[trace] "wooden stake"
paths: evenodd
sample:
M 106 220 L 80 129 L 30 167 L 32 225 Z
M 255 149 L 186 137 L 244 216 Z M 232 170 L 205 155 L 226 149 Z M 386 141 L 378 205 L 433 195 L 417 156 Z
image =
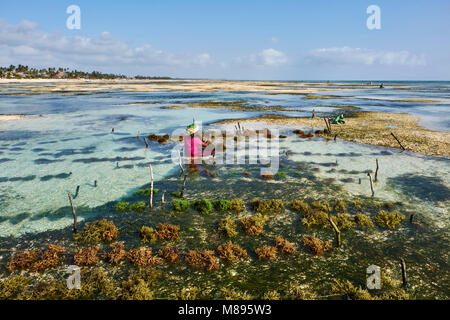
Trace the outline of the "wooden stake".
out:
M 150 209 L 154 208 L 153 207 L 153 188 L 154 178 L 153 173 L 152 166 L 150 163 L 150 170 L 151 180 L 150 197 Z
M 77 218 L 75 210 L 73 203 L 72 197 L 70 193 L 68 193 L 69 201 L 70 199 L 70 204 L 72 209 L 73 217 L 73 228 L 75 234 L 77 231 Z
M 414 213 L 410 215 L 410 220 L 409 218 L 411 224 L 412 222 L 413 224 L 414 214 Z
M 329 127 L 330 135 L 332 132 L 331 123 L 329 119 L 327 119 L 327 120 Z
M 323 118 L 326 125 L 326 127 L 328 131 L 328 133 L 331 133 L 329 126 L 329 125 L 326 118 L 325 117 Z
M 372 193 L 372 197 L 374 197 L 374 194 L 373 183 L 371 174 L 368 172 L 367 174 L 369 178 L 370 182 L 371 191 Z
M 407 290 L 407 286 L 406 271 L 406 264 L 403 258 L 400 259 L 401 264 L 402 274 L 403 287 L 405 291 Z
M 405 148 L 401 143 L 397 137 L 391 132 L 391 134 L 397 141 L 400 146 L 403 150 L 407 150 Z
M 140 140 L 140 133 L 138 130 L 137 136 L 137 140 Z
M 379 167 L 378 159 L 376 159 L 376 169 L 375 173 L 374 182 L 377 182 L 377 175 Z
M 336 234 L 337 247 L 340 247 L 341 246 L 341 242 L 340 231 L 336 225 L 331 218 L 332 217 L 328 217 L 328 219 L 332 226 Z
M 181 198 L 183 198 L 184 194 L 185 187 L 187 178 L 187 173 L 186 175 L 185 173 L 182 187 L 181 194 Z
M 161 201 L 161 205 L 164 210 L 165 202 L 165 189 L 162 194 Z
M 149 145 L 146 138 L 144 136 L 144 141 L 146 145 L 147 150 L 149 147 Z

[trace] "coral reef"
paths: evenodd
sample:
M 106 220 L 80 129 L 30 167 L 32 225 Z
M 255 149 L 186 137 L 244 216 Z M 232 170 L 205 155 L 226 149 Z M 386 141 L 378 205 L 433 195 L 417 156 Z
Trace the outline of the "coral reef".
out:
M 287 240 L 282 238 L 278 236 L 276 236 L 275 239 L 275 245 L 279 252 L 283 254 L 292 254 L 296 251 L 292 243 Z
M 114 206 L 114 210 L 120 212 L 125 212 L 130 210 L 130 206 L 129 202 L 119 202 Z
M 198 251 L 190 250 L 186 255 L 185 259 L 188 264 L 194 267 L 199 268 L 204 268 L 209 271 L 214 271 L 219 269 L 219 265 L 218 258 L 214 255 L 214 251 L 210 250 Z
M 324 254 L 326 252 L 331 249 L 331 240 L 327 241 L 323 241 L 313 235 L 312 236 L 308 236 L 303 239 L 303 241 L 304 245 L 308 248 L 311 253 L 316 256 L 320 256 Z
M 203 215 L 209 215 L 213 210 L 213 206 L 209 200 L 207 199 L 202 199 L 198 200 L 195 200 L 192 205 L 194 209 Z
M 118 263 L 125 258 L 126 254 L 127 254 L 125 250 L 123 250 L 125 244 L 121 243 L 115 243 L 111 245 L 112 250 L 109 251 L 106 255 L 106 256 L 105 260 L 110 263 L 116 264 Z
M 389 229 L 395 229 L 404 221 L 405 217 L 406 216 L 397 211 L 391 212 L 389 212 L 382 210 L 377 213 L 378 214 L 373 217 L 373 220 L 379 225 Z
M 240 258 L 247 257 L 247 251 L 243 249 L 239 246 L 234 244 L 230 241 L 227 242 L 227 243 L 219 245 L 217 249 L 218 255 L 219 253 L 219 258 L 226 260 L 226 261 L 231 263 L 235 261 Z
M 259 199 L 255 199 L 251 201 L 251 207 L 254 212 L 263 214 L 266 213 L 276 213 L 274 214 L 281 213 L 284 209 L 284 204 L 282 200 L 278 199 L 274 199 L 266 201 L 264 201 Z
M 74 235 L 74 240 L 82 242 L 86 244 L 93 244 L 97 243 L 101 241 L 110 242 L 118 238 L 120 233 L 116 226 L 115 226 L 114 222 L 105 219 L 101 219 L 103 220 L 98 220 L 91 223 L 86 223 L 83 229 L 83 231 L 78 233 Z
M 152 255 L 152 248 L 142 247 L 141 248 L 135 249 L 130 250 L 127 255 L 128 260 L 134 265 L 140 268 L 143 268 L 149 266 L 153 266 L 159 264 L 160 264 L 164 261 L 160 258 Z
M 187 200 L 176 199 L 172 201 L 173 210 L 178 213 L 182 213 L 186 212 L 189 208 L 190 206 L 190 202 Z
M 265 224 L 268 220 L 270 218 L 266 215 L 263 215 L 259 213 L 256 213 L 256 214 L 250 217 L 245 217 L 240 220 L 243 227 L 247 235 L 255 236 L 259 235 L 263 232 L 263 228 Z
M 237 227 L 234 221 L 230 218 L 224 218 L 219 224 L 218 228 L 218 232 L 230 238 L 237 236 L 238 233 L 237 233 L 236 229 Z
M 86 266 L 95 265 L 99 260 L 98 256 L 97 255 L 100 248 L 99 246 L 94 246 L 83 249 L 79 247 L 77 251 L 74 256 L 74 264 L 78 266 Z
M 168 245 L 166 245 L 166 246 L 158 250 L 158 255 L 166 261 L 170 263 L 174 263 L 178 261 L 179 259 L 179 252 L 177 248 L 176 247 L 172 247 Z
M 268 245 L 257 248 L 255 251 L 258 256 L 259 259 L 262 260 L 275 260 L 277 256 L 277 248 L 272 246 L 266 246 Z

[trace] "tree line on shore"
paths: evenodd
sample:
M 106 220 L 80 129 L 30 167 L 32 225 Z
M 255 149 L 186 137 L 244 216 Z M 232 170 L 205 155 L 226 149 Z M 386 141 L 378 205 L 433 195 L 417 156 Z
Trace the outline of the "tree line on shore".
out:
M 76 70 L 69 70 L 69 68 L 58 68 L 52 67 L 39 69 L 20 64 L 17 66 L 11 65 L 8 67 L 0 67 L 0 78 L 13 79 L 140 79 L 138 80 L 147 79 L 170 79 L 170 77 L 157 77 L 143 76 L 139 75 L 131 78 L 124 75 L 121 75 L 109 73 L 104 73 L 97 71 L 87 72 Z

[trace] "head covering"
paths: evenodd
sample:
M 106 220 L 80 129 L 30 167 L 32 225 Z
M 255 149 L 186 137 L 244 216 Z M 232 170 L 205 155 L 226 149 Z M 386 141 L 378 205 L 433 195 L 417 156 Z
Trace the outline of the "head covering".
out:
M 193 123 L 189 125 L 188 125 L 186 129 L 186 131 L 190 134 L 194 134 L 199 130 L 199 126 L 197 124 Z

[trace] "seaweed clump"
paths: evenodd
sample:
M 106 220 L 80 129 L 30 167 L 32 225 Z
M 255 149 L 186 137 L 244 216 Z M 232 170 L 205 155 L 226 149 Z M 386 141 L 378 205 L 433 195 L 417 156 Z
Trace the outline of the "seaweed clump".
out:
M 74 256 L 74 264 L 80 266 L 86 266 L 95 265 L 99 260 L 98 256 L 97 255 L 100 248 L 99 246 L 94 246 L 83 249 L 79 247 L 77 251 Z
M 351 214 L 343 213 L 339 213 L 335 216 L 330 216 L 331 220 L 335 223 L 339 230 L 349 230 L 355 227 L 355 218 L 350 215 Z
M 115 226 L 114 222 L 105 219 L 101 219 L 103 220 L 98 220 L 91 223 L 87 223 L 84 227 L 82 232 L 74 235 L 74 239 L 77 241 L 81 240 L 84 243 L 89 244 L 93 244 L 97 243 L 101 241 L 110 242 L 118 238 L 120 233 L 116 226 Z
M 229 200 L 219 199 L 220 200 L 215 200 L 213 203 L 215 210 L 221 213 L 227 213 L 229 209 L 228 208 L 230 200 L 229 202 Z
M 287 240 L 282 238 L 278 236 L 276 236 L 275 239 L 275 243 L 276 247 L 280 253 L 285 254 L 292 254 L 296 251 L 292 243 Z
M 234 237 L 238 234 L 236 230 L 237 227 L 235 223 L 232 219 L 228 218 L 224 219 L 219 223 L 218 229 L 218 232 L 230 238 Z
M 293 200 L 290 204 L 291 208 L 295 211 L 299 213 L 304 215 L 308 214 L 311 210 L 310 206 L 308 204 L 301 200 Z
M 262 260 L 269 260 L 271 261 L 276 259 L 277 249 L 276 247 L 268 246 L 266 246 L 268 245 L 257 248 L 255 251 L 258 256 L 259 259 Z
M 144 244 L 148 243 L 152 243 L 156 242 L 157 238 L 156 232 L 153 228 L 145 226 L 144 225 L 141 229 L 140 234 L 141 239 Z
M 354 220 L 357 226 L 361 227 L 365 227 L 370 228 L 374 227 L 371 217 L 362 213 L 357 213 L 354 218 Z
M 178 213 L 182 213 L 186 212 L 189 208 L 190 206 L 190 202 L 187 200 L 176 199 L 172 201 L 173 210 Z
M 326 212 L 330 212 L 333 210 L 328 202 L 316 201 L 315 201 L 311 203 L 311 207 L 313 207 L 315 209 Z
M 228 210 L 233 213 L 238 214 L 245 210 L 245 205 L 242 199 L 238 198 L 234 198 L 228 202 Z
M 145 280 L 135 275 L 131 275 L 127 280 L 122 282 L 121 290 L 120 299 L 125 300 L 153 300 L 153 292 L 150 290 L 149 285 Z
M 240 220 L 243 227 L 245 231 L 248 235 L 255 236 L 260 235 L 263 231 L 264 226 L 266 222 L 267 222 L 269 218 L 267 215 L 263 215 L 260 213 L 256 213 L 256 214 L 250 217 L 245 217 Z
M 345 201 L 341 200 L 337 200 L 333 202 L 333 206 L 335 211 L 338 212 L 344 212 L 348 209 L 347 208 Z
M 0 280 L 0 299 L 5 300 L 20 299 L 23 292 L 27 290 L 30 282 L 30 278 L 20 275 L 15 276 L 11 277 Z
M 166 246 L 160 249 L 159 248 L 158 255 L 168 262 L 173 263 L 177 262 L 179 259 L 179 252 L 177 248 L 176 247 L 172 247 L 168 245 L 166 245 Z
M 213 210 L 213 206 L 209 200 L 207 199 L 201 199 L 193 202 L 193 208 L 201 214 L 204 215 L 209 215 Z
M 11 272 L 15 270 L 23 270 L 31 268 L 32 265 L 37 262 L 38 259 L 42 251 L 38 250 L 31 250 L 29 251 L 25 251 L 21 253 L 18 253 L 12 256 L 6 266 L 6 269 Z
M 180 236 L 179 231 L 180 228 L 177 226 L 166 224 L 159 223 L 155 230 L 150 227 L 144 226 L 141 228 L 140 235 L 143 243 L 153 243 L 157 240 L 170 241 L 178 240 Z
M 124 249 L 123 251 L 124 245 L 123 243 L 116 243 L 111 245 L 112 250 L 109 251 L 106 255 L 106 261 L 110 262 L 111 263 L 116 264 L 126 257 L 126 252 Z
M 130 209 L 138 213 L 143 213 L 147 207 L 147 203 L 145 201 L 141 201 L 136 203 L 135 203 L 130 206 Z
M 159 264 L 161 264 L 163 260 L 160 258 L 152 255 L 152 248 L 151 248 L 142 247 L 137 249 L 133 249 L 128 252 L 127 257 L 130 261 L 131 263 L 140 268 L 143 268 L 149 266 L 153 266 Z
M 39 261 L 35 262 L 32 267 L 32 270 L 35 271 L 39 272 L 56 267 L 60 262 L 61 259 L 60 259 L 62 255 L 66 254 L 66 250 L 59 246 L 55 245 L 49 245 L 46 250 L 45 250 L 41 256 Z
M 308 236 L 304 238 L 303 242 L 305 246 L 309 249 L 312 254 L 316 256 L 320 256 L 331 249 L 331 240 L 327 241 L 323 241 L 313 235 L 312 236 Z
M 149 197 L 150 195 L 150 193 L 151 189 L 149 188 L 145 188 L 147 189 L 140 189 L 134 193 L 142 196 Z M 153 190 L 153 195 L 157 194 L 159 191 L 159 189 L 155 188 Z
M 406 216 L 397 211 L 391 212 L 389 212 L 382 210 L 378 212 L 378 214 L 373 217 L 373 220 L 378 224 L 386 228 L 391 229 L 395 229 L 404 221 L 405 217 Z
M 311 210 L 308 214 L 304 214 L 304 218 L 302 218 L 302 224 L 308 228 L 312 227 L 323 226 L 328 226 L 329 222 L 328 219 L 328 215 L 326 212 L 319 210 Z
M 186 255 L 185 259 L 188 264 L 194 267 L 199 268 L 204 268 L 209 271 L 214 271 L 219 269 L 219 265 L 218 258 L 214 255 L 214 251 L 210 250 L 198 251 L 190 250 Z
M 273 213 L 277 214 L 282 212 L 284 208 L 284 204 L 282 200 L 278 199 L 274 199 L 266 201 L 264 201 L 259 199 L 255 199 L 251 201 L 251 208 L 257 213 Z
M 333 279 L 334 283 L 332 285 L 332 293 L 334 294 L 341 295 L 344 299 L 349 300 L 375 300 L 367 290 L 360 287 L 355 287 L 352 283 L 347 280 L 343 281 L 335 279 Z
M 125 212 L 130 210 L 130 206 L 129 202 L 119 202 L 114 206 L 114 210 L 120 212 Z
M 247 257 L 247 251 L 243 249 L 239 246 L 234 244 L 230 241 L 227 242 L 227 243 L 219 245 L 217 249 L 220 258 L 226 260 L 226 261 L 231 263 L 235 261 L 240 258 Z

